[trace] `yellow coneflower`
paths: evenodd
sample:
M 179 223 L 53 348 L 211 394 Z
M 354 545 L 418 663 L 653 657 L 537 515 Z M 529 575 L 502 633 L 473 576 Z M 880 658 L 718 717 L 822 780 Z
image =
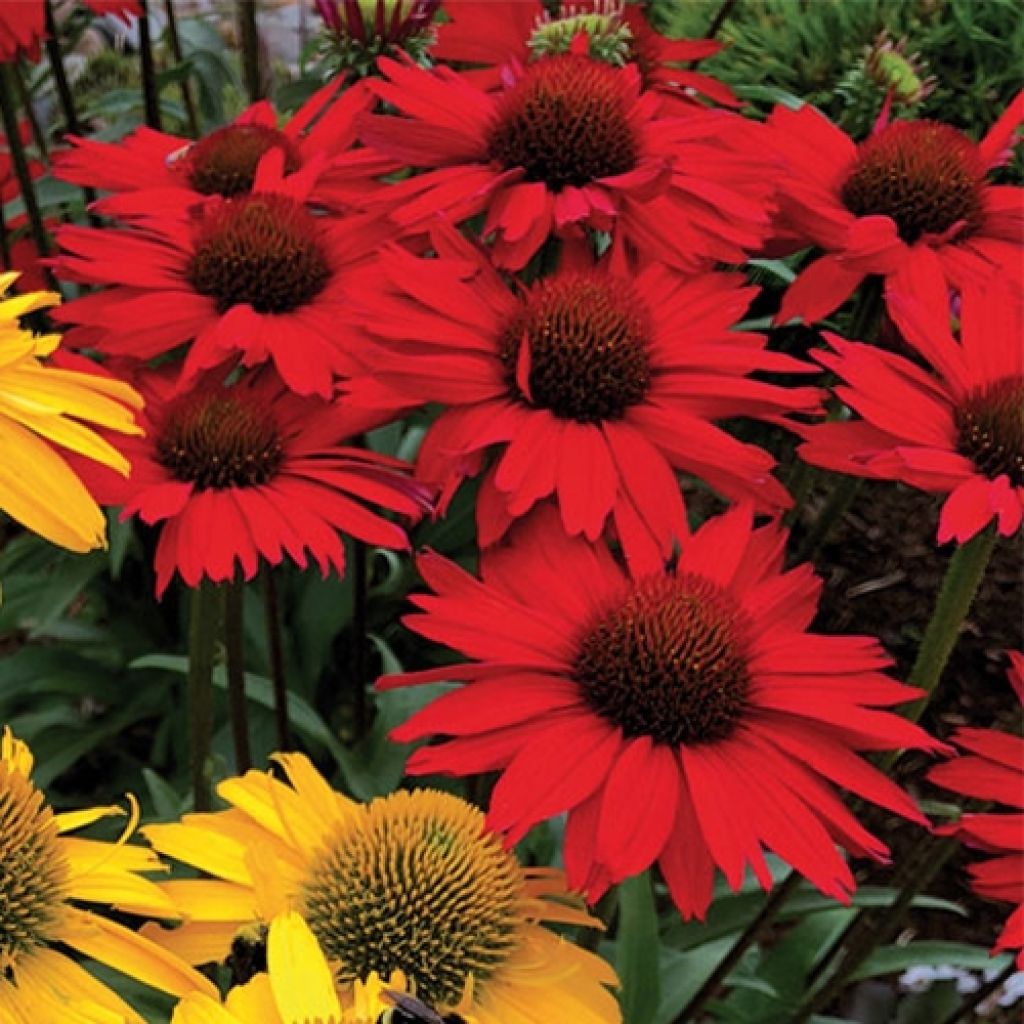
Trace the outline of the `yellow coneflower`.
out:
M 171 1024 L 315 1024 L 342 1024 L 342 1011 L 331 971 L 316 939 L 301 916 L 294 912 L 277 916 L 270 924 L 265 937 L 267 970 L 231 990 L 223 1004 L 206 993 L 192 993 L 184 997 L 175 1009 Z
M 165 892 L 142 874 L 164 869 L 151 850 L 137 846 L 70 837 L 66 834 L 123 811 L 114 806 L 55 815 L 29 777 L 34 761 L 28 747 L 5 728 L 0 739 L 0 1022 L 16 1024 L 144 1024 L 143 1019 L 117 995 L 57 948 L 64 945 L 163 991 L 180 995 L 195 989 L 213 991 L 208 981 L 173 955 L 129 929 L 78 905 L 107 903 L 140 914 L 173 919 L 179 915 Z M 137 807 L 133 804 L 125 839 L 137 823 Z
M 187 919 L 173 932 L 148 925 L 145 933 L 193 963 L 225 959 L 238 932 L 256 922 L 271 924 L 282 914 L 298 913 L 315 936 L 338 984 L 342 1011 L 354 1022 L 356 998 L 381 1000 L 382 990 L 367 989 L 372 974 L 388 979 L 401 972 L 415 996 L 441 1016 L 455 1014 L 474 1024 L 571 1020 L 578 1024 L 610 1024 L 622 1018 L 609 988 L 618 982 L 606 962 L 541 926 L 544 921 L 586 926 L 597 924 L 565 888 L 561 873 L 551 869 L 524 869 L 485 824 L 481 811 L 457 797 L 432 790 L 396 793 L 363 805 L 334 792 L 303 755 L 278 755 L 289 783 L 257 771 L 223 782 L 217 792 L 232 808 L 222 812 L 186 816 L 181 823 L 149 826 L 143 832 L 158 851 L 209 873 L 214 879 L 173 881 L 163 886 Z M 292 990 L 304 987 L 299 970 L 289 977 L 286 957 L 281 954 L 281 983 Z M 297 966 L 303 959 L 298 942 L 290 958 Z
M 0 465 L 0 510 L 51 542 L 80 553 L 105 544 L 105 522 L 100 509 L 74 471 L 56 449 L 61 447 L 127 475 L 130 466 L 120 453 L 85 423 L 126 434 L 142 433 L 134 423 L 134 411 L 142 407 L 141 399 L 129 385 L 101 375 L 44 365 L 43 358 L 53 353 L 59 344 L 59 335 L 34 335 L 20 326 L 19 317 L 60 302 L 58 293 L 34 292 L 2 299 L 19 274 L 0 272 L 0 447 L 4 452 Z

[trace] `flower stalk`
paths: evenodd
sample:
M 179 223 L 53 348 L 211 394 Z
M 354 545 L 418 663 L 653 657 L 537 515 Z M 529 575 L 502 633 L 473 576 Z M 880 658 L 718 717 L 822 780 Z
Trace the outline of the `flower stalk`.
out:
M 798 872 L 792 870 L 786 877 L 768 896 L 757 915 L 751 919 L 737 940 L 694 996 L 690 1000 L 675 1019 L 675 1024 L 685 1024 L 689 1021 L 697 1021 L 706 1007 L 717 994 L 730 973 L 750 947 L 754 945 L 764 934 L 767 928 L 799 885 L 801 878 Z
M 49 255 L 49 243 L 36 197 L 24 149 L 18 127 L 17 112 L 12 85 L 14 71 L 10 63 L 0 65 L 0 109 L 14 171 L 23 199 L 33 241 L 40 256 Z M 46 268 L 45 275 L 52 288 L 56 286 L 51 270 Z
M 946 1017 L 939 1024 L 958 1024 L 976 1019 L 973 1012 L 990 997 L 1000 990 L 1008 979 L 1018 970 L 1015 962 L 1012 958 L 1007 965 L 996 975 L 988 981 L 982 984 Z
M 270 667 L 274 699 L 274 707 L 277 743 L 275 748 L 280 752 L 291 750 L 287 698 L 287 687 L 278 596 L 276 579 L 272 568 L 268 567 L 263 575 L 265 624 L 267 636 Z
M 366 673 L 368 596 L 368 570 L 367 547 L 362 541 L 354 540 L 351 571 L 353 590 L 352 657 L 353 740 L 358 743 L 365 735 L 369 727 L 370 710 L 368 697 Z
M 151 129 L 159 131 L 162 125 L 159 104 L 159 95 L 156 80 L 156 75 L 148 13 L 148 0 L 140 0 L 141 14 L 138 21 L 144 112 L 146 125 Z
M 213 722 L 212 676 L 221 615 L 221 601 L 219 588 L 205 577 L 190 593 L 189 650 L 189 667 L 187 681 L 187 699 L 189 730 L 189 761 L 195 812 L 210 811 L 212 804 L 212 770 L 211 757 Z
M 58 30 L 53 10 L 52 0 L 46 0 L 44 6 L 47 37 L 45 46 L 48 59 L 54 79 L 58 99 L 64 119 L 65 127 L 65 134 L 81 135 L 81 128 L 75 108 L 73 96 L 67 76 L 60 49 Z
M 244 641 L 244 581 L 237 576 L 226 585 L 224 609 L 224 630 L 229 708 L 236 772 L 242 775 L 252 767 L 252 759 L 250 750 L 248 712 L 245 688 Z
M 192 92 L 191 83 L 187 77 L 183 77 L 180 81 L 180 90 L 185 111 L 190 137 L 194 139 L 199 137 L 200 131 L 195 101 Z M 168 38 L 175 64 L 180 66 L 184 60 L 183 53 L 174 8 L 173 0 L 163 0 L 167 19 L 167 26 Z
M 930 620 L 907 683 L 925 691 L 923 696 L 906 707 L 902 714 L 913 722 L 918 721 L 934 694 L 959 635 L 960 630 L 979 588 L 996 542 L 996 529 L 991 525 L 955 551 L 950 561 Z M 862 909 L 845 934 L 819 966 L 821 972 L 827 971 L 840 959 L 824 986 L 810 992 L 793 1023 L 802 1024 L 827 1006 L 841 992 L 850 976 L 871 952 L 899 927 L 915 896 L 927 886 L 956 847 L 951 841 L 925 836 L 919 847 L 923 852 L 917 869 L 904 872 L 906 882 L 896 902 L 881 915 Z M 897 759 L 898 751 L 886 756 L 880 767 L 888 773 Z
M 915 722 L 920 718 L 936 689 L 959 635 L 960 630 L 980 586 L 996 543 L 997 532 L 993 524 L 956 549 L 950 560 L 935 607 L 907 682 L 924 690 L 925 694 L 906 708 L 903 713 L 906 717 Z
M 239 0 L 238 7 L 239 28 L 242 47 L 243 68 L 246 88 L 250 101 L 254 103 L 263 98 L 263 93 L 260 62 L 256 0 Z

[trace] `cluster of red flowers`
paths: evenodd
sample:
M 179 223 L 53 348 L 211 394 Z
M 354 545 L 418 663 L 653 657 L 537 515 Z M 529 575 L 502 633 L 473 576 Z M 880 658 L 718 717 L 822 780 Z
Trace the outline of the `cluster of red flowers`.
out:
M 377 79 L 327 85 L 283 126 L 265 102 L 196 143 L 143 129 L 118 144 L 81 140 L 56 163 L 61 177 L 109 193 L 95 208 L 120 226 L 61 228 L 55 272 L 92 290 L 60 308 L 68 346 L 96 351 L 126 370 L 148 398 L 144 438 L 114 439 L 134 464 L 127 482 L 82 469 L 101 498 L 162 527 L 156 561 L 161 592 L 177 570 L 190 586 L 289 558 L 342 570 L 341 532 L 390 548 L 408 544 L 403 528 L 365 505 L 412 518 L 431 507 L 440 515 L 467 478 L 476 477 L 480 579 L 429 551 L 416 563 L 428 586 L 408 627 L 472 660 L 383 680 L 385 688 L 445 679 L 464 683 L 398 728 L 395 739 L 442 738 L 412 755 L 410 772 L 499 773 L 489 821 L 515 842 L 540 820 L 566 813 L 565 860 L 571 882 L 591 895 L 657 862 L 682 914 L 704 915 L 716 867 L 736 887 L 748 867 L 769 888 L 765 851 L 776 853 L 829 895 L 848 900 L 855 879 L 839 850 L 884 860 L 888 850 L 843 807 L 834 785 L 926 825 L 912 801 L 859 753 L 944 746 L 889 709 L 920 695 L 886 674 L 891 662 L 874 638 L 812 633 L 820 586 L 810 566 L 783 569 L 787 533 L 776 519 L 792 503 L 769 453 L 726 428 L 739 416 L 797 432 L 807 461 L 850 474 L 899 481 L 947 496 L 938 539 L 965 541 L 994 521 L 1005 536 L 1019 530 L 1024 506 L 1024 367 L 1020 341 L 1021 190 L 989 182 L 1024 117 L 1019 98 L 979 145 L 947 125 L 884 119 L 859 146 L 812 109 L 778 109 L 766 125 L 740 116 L 734 95 L 710 78 L 679 66 L 716 48 L 661 38 L 635 8 L 596 3 L 591 11 L 449 0 L 434 57 L 474 65 L 469 71 L 382 56 Z M 818 355 L 851 418 L 819 423 L 828 394 L 770 376 L 819 373 L 741 324 L 757 290 L 727 270 L 758 254 L 811 248 L 818 252 L 787 293 L 778 320 L 820 321 L 870 278 L 883 279 L 885 309 L 906 345 L 902 355 L 831 334 Z M 413 471 L 354 442 L 366 430 L 437 402 Z M 677 474 L 699 481 L 733 506 L 691 531 Z

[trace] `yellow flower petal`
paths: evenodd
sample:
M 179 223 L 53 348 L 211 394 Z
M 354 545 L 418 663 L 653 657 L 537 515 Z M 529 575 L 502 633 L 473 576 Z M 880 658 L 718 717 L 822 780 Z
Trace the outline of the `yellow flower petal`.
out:
M 160 947 L 187 964 L 198 965 L 223 961 L 230 954 L 232 942 L 240 927 L 240 922 L 198 922 L 182 924 L 178 927 L 167 928 L 155 923 L 148 923 L 141 928 L 140 933 L 144 938 Z
M 229 1012 L 217 1001 L 206 995 L 192 994 L 184 997 L 177 1006 L 172 1017 L 171 1024 L 239 1024 L 239 1018 Z
M 233 1019 L 244 1024 L 285 1024 L 275 1005 L 274 997 L 269 978 L 266 974 L 261 974 L 245 985 L 232 989 L 227 998 L 227 1006 L 233 1014 Z
M 27 744 L 15 737 L 9 727 L 5 726 L 0 741 L 0 761 L 10 769 L 27 778 L 31 775 L 33 764 L 33 757 Z
M 99 508 L 84 486 L 67 465 L 46 443 L 18 424 L 0 417 L 0 450 L 4 453 L 0 463 L 0 508 L 29 529 L 54 543 L 73 551 L 82 553 L 105 545 L 106 522 Z
M 245 846 L 236 840 L 220 834 L 207 827 L 204 815 L 186 815 L 180 824 L 164 824 L 145 826 L 141 832 L 158 852 L 192 866 L 200 868 L 225 880 L 248 885 L 252 885 L 252 879 L 245 862 Z
M 160 887 L 183 916 L 190 921 L 223 922 L 237 922 L 239 926 L 254 919 L 256 915 L 256 901 L 250 887 L 220 881 L 187 879 L 161 882 Z
M 61 932 L 61 939 L 74 949 L 162 991 L 181 996 L 193 990 L 215 994 L 216 990 L 207 979 L 186 965 L 179 959 L 138 933 L 99 916 L 82 912 L 69 907 L 67 911 L 67 920 Z
M 58 831 L 63 834 L 83 828 L 107 817 L 118 816 L 123 816 L 125 813 L 124 809 L 116 805 L 101 806 L 78 811 L 55 814 L 54 818 Z
M 316 939 L 302 917 L 296 913 L 288 913 L 275 918 L 270 925 L 268 940 L 268 971 L 277 1006 L 286 1024 L 302 1024 L 306 1021 L 340 1022 L 341 1009 L 335 989 L 332 973 Z

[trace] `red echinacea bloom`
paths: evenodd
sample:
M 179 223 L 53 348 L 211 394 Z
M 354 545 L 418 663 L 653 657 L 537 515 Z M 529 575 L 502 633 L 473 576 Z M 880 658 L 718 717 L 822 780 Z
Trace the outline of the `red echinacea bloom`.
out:
M 219 583 L 233 578 L 238 566 L 246 580 L 255 576 L 261 561 L 275 566 L 287 556 L 303 569 L 309 556 L 325 575 L 331 569 L 344 573 L 343 533 L 380 547 L 408 549 L 406 531 L 367 508 L 364 503 L 417 519 L 428 507 L 425 490 L 406 476 L 406 464 L 344 443 L 379 422 L 344 405 L 293 395 L 269 372 L 246 375 L 240 383 L 228 387 L 219 375 L 203 377 L 186 392 L 176 391 L 166 373 L 147 373 L 136 382 L 147 403 L 139 419 L 145 437 L 111 440 L 133 467 L 127 480 L 105 470 L 81 466 L 81 475 L 100 504 L 123 506 L 122 519 L 137 515 L 147 524 L 162 524 L 155 557 L 158 596 L 163 594 L 176 572 L 192 588 L 205 578 Z
M 1017 967 L 1024 970 L 1024 740 L 1017 736 L 993 730 L 964 727 L 954 733 L 950 741 L 966 754 L 932 768 L 927 777 L 931 782 L 965 796 L 1006 805 L 1016 809 L 1016 813 L 964 813 L 958 822 L 938 830 L 943 834 L 956 836 L 967 846 L 998 855 L 969 867 L 973 891 L 982 898 L 1014 903 L 1016 908 L 1007 920 L 992 952 L 1017 951 Z M 1010 681 L 1020 698 L 1024 676 L 1024 653 L 1010 651 Z
M 733 329 L 756 292 L 737 274 L 711 273 L 686 277 L 655 263 L 634 275 L 613 271 L 607 261 L 572 258 L 555 273 L 513 291 L 480 250 L 450 229 L 432 233 L 437 259 L 418 259 L 398 247 L 389 248 L 370 272 L 374 286 L 361 289 L 358 316 L 372 340 L 363 353 L 367 368 L 346 384 L 356 404 L 396 409 L 436 401 L 449 406 L 427 431 L 416 473 L 449 497 L 465 476 L 476 474 L 494 454 L 476 503 L 480 543 L 490 544 L 538 501 L 556 494 L 565 531 L 597 540 L 611 517 L 631 561 L 660 562 L 686 532 L 685 510 L 674 471 L 692 473 L 731 499 L 748 498 L 768 512 L 787 507 L 791 497 L 772 475 L 775 460 L 760 447 L 741 442 L 715 424 L 719 420 L 742 415 L 781 423 L 788 414 L 817 412 L 821 393 L 810 387 L 781 387 L 747 377 L 755 371 L 802 372 L 810 367 L 786 355 L 766 351 L 764 335 Z
M 252 191 L 226 199 L 216 196 L 188 210 L 125 229 L 64 226 L 55 236 L 64 251 L 55 261 L 60 277 L 106 288 L 60 306 L 59 320 L 76 326 L 65 335 L 71 347 L 93 347 L 108 355 L 146 360 L 191 342 L 184 360 L 184 380 L 233 358 L 251 367 L 271 360 L 285 383 L 296 393 L 331 397 L 335 376 L 344 375 L 351 366 L 350 345 L 358 339 L 349 325 L 351 300 L 346 282 L 351 269 L 371 253 L 382 236 L 377 219 L 364 217 L 328 218 L 313 215 L 304 204 L 317 171 L 316 163 L 288 177 L 281 177 L 283 154 L 276 150 L 263 160 Z
M 966 289 L 960 307 L 959 344 L 950 332 L 950 304 L 945 288 L 929 295 L 927 279 L 918 283 L 926 298 L 899 299 L 892 312 L 903 337 L 930 363 L 931 371 L 904 357 L 824 333 L 833 352 L 816 354 L 816 358 L 844 382 L 833 390 L 861 419 L 816 425 L 800 430 L 807 441 L 798 451 L 806 462 L 851 475 L 902 482 L 928 492 L 947 495 L 939 518 L 938 541 L 964 543 L 995 520 L 1002 535 L 1011 536 L 1020 528 L 1024 511 L 1024 355 L 1021 303 L 1009 289 L 994 285 L 984 290 Z
M 39 61 L 42 41 L 46 36 L 44 0 L 29 0 L 29 2 L 5 3 L 0 11 L 0 63 L 10 62 L 22 55 L 32 62 Z
M 891 311 L 894 296 L 910 294 L 925 274 L 929 295 L 949 285 L 958 290 L 996 278 L 1013 280 L 1018 288 L 1024 249 L 1024 189 L 989 183 L 988 171 L 1006 161 L 1024 114 L 1024 95 L 1019 94 L 979 144 L 951 126 L 927 120 L 881 121 L 870 137 L 859 145 L 808 104 L 795 111 L 779 106 L 768 120 L 769 137 L 782 162 L 777 178 L 781 219 L 787 233 L 799 244 L 817 246 L 824 252 L 804 269 L 786 292 L 777 319 L 781 324 L 798 317 L 811 324 L 837 309 L 868 275 L 884 275 L 886 299 Z
M 388 54 L 392 49 L 406 44 L 414 37 L 425 37 L 425 42 L 429 40 L 433 21 L 442 0 L 316 0 L 316 7 L 328 31 L 344 44 L 358 47 L 363 54 Z
M 260 162 L 271 150 L 281 153 L 286 176 L 308 167 L 313 160 L 325 161 L 350 147 L 355 141 L 357 116 L 371 107 L 374 98 L 358 85 L 339 92 L 337 80 L 322 87 L 280 128 L 273 106 L 265 100 L 250 106 L 232 122 L 195 141 L 142 126 L 116 143 L 69 136 L 73 148 L 53 154 L 53 176 L 76 184 L 118 194 L 96 203 L 97 211 L 116 217 L 147 218 L 182 211 L 209 196 L 232 198 L 252 191 Z M 314 181 L 311 198 L 316 199 Z
M 770 849 L 828 895 L 847 902 L 856 883 L 837 845 L 855 855 L 885 859 L 886 846 L 863 829 L 835 795 L 831 783 L 924 825 L 924 819 L 907 795 L 855 752 L 907 747 L 928 750 L 942 747 L 917 726 L 885 709 L 921 694 L 884 674 L 891 661 L 873 637 L 810 634 L 821 585 L 809 564 L 782 572 L 786 532 L 775 524 L 754 529 L 748 504 L 708 521 L 684 543 L 676 566 L 629 576 L 604 546 L 566 537 L 556 516 L 543 508 L 480 558 L 480 580 L 429 551 L 416 564 L 432 593 L 411 597 L 420 611 L 405 620 L 410 629 L 475 661 L 381 679 L 383 689 L 445 679 L 467 684 L 431 703 L 390 735 L 401 743 L 438 735 L 445 741 L 416 750 L 406 769 L 413 774 L 501 772 L 490 805 L 489 823 L 516 843 L 534 824 L 568 811 L 564 855 L 570 887 L 584 889 L 595 900 L 605 888 L 657 862 L 681 914 L 703 916 L 710 902 L 716 865 L 735 890 L 749 865 L 764 888 L 772 886 L 763 851 Z
M 759 139 L 763 128 L 728 111 L 688 109 L 683 117 L 667 115 L 657 94 L 642 92 L 636 65 L 617 68 L 579 52 L 587 37 L 579 36 L 571 52 L 546 57 L 517 70 L 500 93 L 487 93 L 446 67 L 429 72 L 407 61 L 379 60 L 385 81 L 371 80 L 367 86 L 404 116 L 376 114 L 363 116 L 360 137 L 370 151 L 339 156 L 322 178 L 322 195 L 343 202 L 361 201 L 385 207 L 396 224 L 413 230 L 442 214 L 455 224 L 484 212 L 482 238 L 492 237 L 496 263 L 510 269 L 521 269 L 551 235 L 583 237 L 585 228 L 613 232 L 618 245 L 684 269 L 706 268 L 715 262 L 739 263 L 761 245 L 770 225 L 774 188 Z M 365 194 L 365 166 L 369 154 L 426 171 L 400 182 L 381 184 L 372 197 Z
M 535 59 L 566 51 L 577 33 L 588 35 L 590 55 L 615 64 L 636 63 L 644 87 L 664 90 L 667 95 L 684 99 L 695 93 L 731 107 L 740 105 L 727 85 L 683 66 L 718 53 L 723 45 L 715 40 L 670 39 L 653 30 L 640 8 L 617 0 L 591 0 L 587 3 L 557 4 L 555 13 L 540 0 L 523 0 L 511 4 L 501 0 L 446 0 L 443 8 L 448 20 L 436 26 L 437 40 L 430 50 L 436 60 L 469 64 L 477 67 L 462 72 L 467 78 L 488 89 L 500 88 L 504 67 L 514 63 L 522 66 Z
M 45 4 L 50 0 L 11 0 L 2 5 L 0 12 L 0 64 L 22 56 L 33 62 L 40 60 L 40 45 L 46 37 Z M 114 14 L 126 19 L 130 16 L 139 16 L 143 12 L 137 0 L 84 0 L 85 5 L 96 15 Z

